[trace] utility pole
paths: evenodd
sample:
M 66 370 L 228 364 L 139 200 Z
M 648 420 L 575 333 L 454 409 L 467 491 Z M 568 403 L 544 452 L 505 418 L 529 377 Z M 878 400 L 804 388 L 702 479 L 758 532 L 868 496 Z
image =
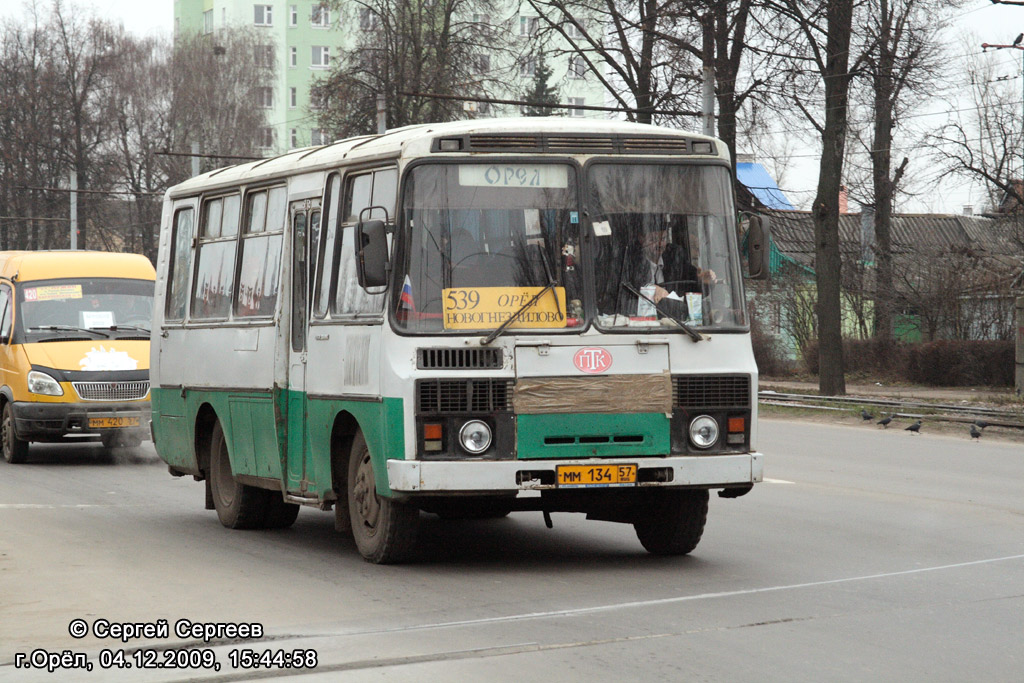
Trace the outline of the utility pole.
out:
M 377 120 L 377 133 L 382 135 L 387 132 L 386 113 L 386 96 L 382 93 L 376 96 Z
M 77 250 L 78 217 L 77 204 L 78 186 L 77 171 L 73 169 L 70 172 L 70 250 Z

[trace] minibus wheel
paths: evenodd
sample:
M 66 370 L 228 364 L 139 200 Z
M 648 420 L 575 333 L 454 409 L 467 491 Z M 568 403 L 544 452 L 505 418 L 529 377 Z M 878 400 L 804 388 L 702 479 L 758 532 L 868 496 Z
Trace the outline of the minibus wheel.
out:
M 419 509 L 390 498 L 382 497 L 377 493 L 371 456 L 362 433 L 358 432 L 353 441 L 348 466 L 347 495 L 353 536 L 359 551 L 367 561 L 379 564 L 390 564 L 408 559 L 414 548 L 419 522 Z
M 218 420 L 214 425 L 211 438 L 210 463 L 210 470 L 207 475 L 210 479 L 210 488 L 216 512 L 221 523 L 226 527 L 234 529 L 255 529 L 263 526 L 269 503 L 269 491 L 239 483 L 233 476 L 226 441 L 221 425 Z
M 19 439 L 15 432 L 12 406 L 8 401 L 3 404 L 2 419 L 0 426 L 0 432 L 2 432 L 2 447 L 4 459 L 9 463 L 14 464 L 23 463 L 27 458 L 29 442 Z
M 661 555 L 685 555 L 692 551 L 698 544 L 702 535 L 707 516 L 709 495 L 707 490 L 675 489 L 648 490 L 634 524 L 636 534 L 644 548 L 651 553 Z

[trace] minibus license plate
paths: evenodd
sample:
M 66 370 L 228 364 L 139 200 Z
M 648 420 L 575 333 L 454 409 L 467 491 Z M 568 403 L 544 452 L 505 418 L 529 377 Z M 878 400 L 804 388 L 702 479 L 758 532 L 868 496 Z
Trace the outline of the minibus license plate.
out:
M 565 488 L 594 487 L 607 487 L 630 486 L 635 485 L 637 480 L 637 464 L 627 465 L 582 465 L 560 466 L 556 467 L 556 478 L 557 486 Z
M 89 418 L 88 425 L 91 428 L 117 428 L 136 427 L 140 426 L 140 418 L 136 416 L 134 417 L 97 417 Z

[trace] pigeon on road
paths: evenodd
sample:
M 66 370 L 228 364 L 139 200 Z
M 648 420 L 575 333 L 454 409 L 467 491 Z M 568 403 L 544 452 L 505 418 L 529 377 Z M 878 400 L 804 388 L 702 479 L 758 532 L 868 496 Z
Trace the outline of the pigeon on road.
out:
M 970 437 L 973 439 L 980 439 L 982 432 L 978 430 L 974 424 L 970 424 Z
M 887 428 L 890 423 L 891 423 L 893 418 L 891 414 L 878 421 L 876 424 L 884 427 L 882 428 Z
M 861 414 L 861 416 L 864 421 L 868 421 L 874 419 L 875 416 L 868 412 L 864 409 L 862 409 Z
M 982 429 L 982 430 L 990 425 L 991 424 L 984 420 L 976 420 L 973 424 Z
M 907 431 L 911 431 L 913 435 L 914 434 L 919 434 L 922 423 L 921 419 L 917 421 L 904 429 Z

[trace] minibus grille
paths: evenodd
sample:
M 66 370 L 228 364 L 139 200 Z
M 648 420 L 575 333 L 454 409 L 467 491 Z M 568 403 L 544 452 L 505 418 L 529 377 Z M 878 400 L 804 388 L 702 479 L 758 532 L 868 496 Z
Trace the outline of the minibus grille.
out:
M 417 369 L 501 369 L 503 360 L 503 353 L 501 348 L 420 348 L 417 354 Z
M 508 395 L 512 380 L 506 379 L 426 379 L 417 381 L 417 412 L 434 414 L 459 413 L 485 413 L 504 412 L 509 409 Z
M 684 376 L 673 376 L 673 403 L 675 408 L 704 410 L 715 408 L 737 409 L 750 407 L 750 377 L 745 375 L 737 376 Z
M 689 152 L 688 139 L 677 136 L 653 135 L 626 136 L 594 134 L 469 134 L 466 152 L 535 152 L 597 154 L 629 154 L 634 153 L 657 154 L 685 154 Z
M 72 382 L 73 386 L 80 399 L 84 401 L 118 401 L 139 400 L 144 398 L 148 395 L 150 388 L 150 381 L 128 381 L 126 382 Z

